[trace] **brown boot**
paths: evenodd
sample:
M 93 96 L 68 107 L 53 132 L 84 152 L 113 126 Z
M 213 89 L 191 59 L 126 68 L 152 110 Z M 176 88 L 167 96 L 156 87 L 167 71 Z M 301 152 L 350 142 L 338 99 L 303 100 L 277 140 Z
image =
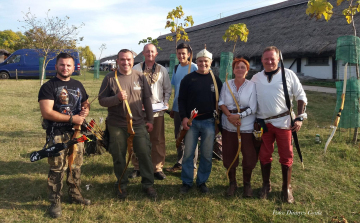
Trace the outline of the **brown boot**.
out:
M 237 183 L 235 182 L 230 182 L 229 188 L 227 190 L 226 195 L 230 197 L 234 196 L 237 189 Z
M 61 193 L 62 185 L 63 187 L 62 181 L 64 174 L 63 172 L 55 172 L 51 170 L 50 169 L 48 176 L 48 184 L 49 196 L 49 200 L 51 203 L 51 205 L 49 209 L 49 213 L 51 217 L 56 218 L 61 217 L 62 213 L 61 208 Z
M 244 189 L 243 193 L 244 197 L 252 197 L 252 193 L 251 182 L 250 184 L 251 180 L 252 170 L 250 169 L 243 169 L 243 179 Z
M 266 165 L 261 164 L 261 169 L 263 181 L 263 186 L 260 193 L 260 198 L 262 199 L 266 199 L 270 191 L 271 193 L 271 184 L 270 179 L 271 167 L 271 163 L 264 164 Z
M 230 183 L 230 185 L 226 193 L 227 196 L 234 196 L 235 193 L 237 189 L 236 174 L 236 170 L 237 169 L 234 168 L 230 169 L 230 170 L 228 174 Z
M 289 203 L 294 203 L 294 198 L 292 194 L 292 188 L 290 183 L 291 181 L 292 166 L 289 167 L 282 164 L 281 166 L 282 168 L 283 183 L 282 188 L 281 196 L 283 201 Z

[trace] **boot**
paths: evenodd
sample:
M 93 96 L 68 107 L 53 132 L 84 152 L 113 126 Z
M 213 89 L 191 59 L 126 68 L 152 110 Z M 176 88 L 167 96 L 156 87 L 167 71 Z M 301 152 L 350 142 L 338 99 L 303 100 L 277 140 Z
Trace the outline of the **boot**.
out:
M 64 176 L 63 172 L 55 172 L 51 170 L 50 169 L 48 176 L 48 180 L 49 200 L 51 202 L 51 206 L 49 208 L 49 213 L 51 217 L 56 218 L 61 217 L 62 213 L 61 208 L 61 191 L 63 184 L 62 185 L 63 176 Z
M 72 177 L 70 176 L 70 172 L 68 168 L 67 173 L 67 180 L 66 182 L 68 186 L 69 202 L 72 203 L 82 204 L 86 205 L 90 205 L 91 203 L 91 201 L 82 197 L 80 188 L 81 184 L 81 180 L 80 177 L 81 173 L 81 169 L 72 169 Z
M 229 188 L 227 190 L 226 195 L 232 197 L 230 196 L 234 196 L 237 189 L 236 174 L 236 169 L 234 168 L 229 171 L 229 182 L 230 180 Z
M 292 194 L 292 188 L 290 183 L 291 181 L 292 166 L 289 167 L 282 164 L 281 166 L 282 168 L 283 183 L 282 188 L 281 196 L 283 201 L 289 203 L 294 203 L 294 198 Z
M 264 164 L 266 165 L 261 164 L 261 169 L 263 181 L 263 185 L 260 194 L 260 198 L 262 199 L 266 199 L 270 191 L 271 193 L 271 184 L 270 179 L 271 167 L 271 163 Z
M 252 197 L 252 193 L 251 182 L 250 184 L 251 180 L 252 170 L 250 169 L 243 169 L 243 179 L 244 189 L 243 194 L 244 192 L 244 197 Z

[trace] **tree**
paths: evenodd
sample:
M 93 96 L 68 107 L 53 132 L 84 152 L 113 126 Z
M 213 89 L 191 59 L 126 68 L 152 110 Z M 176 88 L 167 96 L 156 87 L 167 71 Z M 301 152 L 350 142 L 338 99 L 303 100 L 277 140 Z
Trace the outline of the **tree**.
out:
M 141 43 L 145 44 L 145 45 L 150 43 L 156 46 L 158 48 L 156 49 L 162 50 L 162 48 L 158 46 L 158 41 L 157 39 L 153 39 L 150 37 L 147 38 L 139 41 L 138 45 L 142 44 Z
M 323 15 L 326 21 L 329 21 L 333 14 L 336 14 L 331 10 L 333 9 L 333 5 L 327 0 L 309 0 L 308 2 L 308 6 L 306 10 L 306 14 L 310 16 L 310 19 L 314 17 L 318 20 L 322 18 Z M 354 16 L 360 12 L 360 0 L 337 0 L 337 6 L 340 6 L 343 2 L 347 1 L 349 5 L 349 6 L 342 11 L 342 16 L 344 16 L 348 24 L 352 23 L 352 27 L 354 32 L 354 36 L 358 35 L 357 34 L 355 25 Z M 353 142 L 355 143 L 357 142 L 358 128 L 354 128 Z M 358 80 L 360 77 L 359 72 L 359 64 L 356 64 L 356 74 Z
M 186 16 L 182 23 L 181 20 L 184 16 L 185 14 L 182 9 L 182 6 L 180 5 L 168 13 L 167 18 L 168 19 L 166 23 L 165 29 L 167 28 L 171 28 L 170 30 L 172 34 L 171 34 L 165 38 L 170 41 L 174 41 L 173 36 L 174 32 L 175 34 L 175 49 L 177 46 L 177 42 L 181 39 L 185 41 L 191 41 L 188 37 L 188 35 L 185 30 L 186 27 L 193 26 L 194 22 L 192 16 Z
M 95 54 L 92 52 L 89 46 L 81 47 L 81 46 L 77 48 L 80 56 L 80 62 L 82 66 L 84 66 L 89 67 L 93 65 L 96 58 Z
M 70 19 L 67 15 L 65 18 L 53 17 L 49 16 L 50 9 L 46 12 L 46 16 L 43 21 L 39 20 L 35 15 L 31 13 L 30 10 L 26 13 L 22 13 L 24 14 L 23 21 L 19 21 L 26 24 L 22 27 L 28 30 L 24 33 L 27 38 L 25 43 L 28 48 L 32 48 L 36 50 L 40 56 L 44 57 L 44 61 L 42 69 L 42 73 L 40 83 L 42 86 L 44 77 L 45 70 L 49 62 L 55 58 L 57 54 L 61 52 L 65 52 L 69 49 L 76 49 L 76 45 L 77 41 L 81 41 L 84 39 L 81 37 L 77 40 L 78 29 L 82 27 L 84 23 L 78 26 L 70 26 L 67 21 Z
M 25 38 L 26 38 L 20 31 L 16 32 L 14 32 L 11 30 L 3 30 L 5 31 L 0 31 L 0 48 L 7 50 L 12 53 L 13 52 L 17 50 L 22 48 L 24 43 L 26 42 Z
M 314 17 L 318 20 L 322 18 L 323 15 L 326 21 L 329 21 L 332 16 L 335 13 L 331 10 L 333 9 L 333 5 L 327 0 L 309 0 L 308 2 L 308 6 L 306 10 L 306 14 L 310 16 L 310 19 Z M 360 12 L 360 0 L 337 0 L 337 6 L 341 6 L 342 2 L 347 1 L 349 5 L 349 6 L 342 11 L 342 15 L 346 17 L 345 18 L 348 24 L 352 24 L 354 32 L 354 36 L 356 36 L 356 31 L 354 19 L 353 19 L 355 15 L 359 12 Z
M 104 42 L 100 47 L 99 49 L 100 51 L 99 61 L 101 58 L 101 57 L 103 50 L 107 49 L 106 46 L 106 45 Z
M 234 24 L 230 25 L 228 29 L 225 32 L 225 33 L 222 38 L 223 38 L 224 42 L 231 41 L 235 42 L 234 43 L 233 53 L 234 53 L 237 41 L 239 40 L 245 42 L 247 42 L 247 38 L 249 33 L 249 31 L 247 28 L 246 24 L 242 23 L 237 23 L 239 24 Z

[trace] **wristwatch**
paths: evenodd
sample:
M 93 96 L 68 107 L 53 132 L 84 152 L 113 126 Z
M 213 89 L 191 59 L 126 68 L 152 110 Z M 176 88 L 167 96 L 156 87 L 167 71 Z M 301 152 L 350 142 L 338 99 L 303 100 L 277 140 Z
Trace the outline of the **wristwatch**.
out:
M 302 122 L 304 120 L 303 117 L 299 117 L 295 118 L 294 122 L 297 121 L 301 121 Z

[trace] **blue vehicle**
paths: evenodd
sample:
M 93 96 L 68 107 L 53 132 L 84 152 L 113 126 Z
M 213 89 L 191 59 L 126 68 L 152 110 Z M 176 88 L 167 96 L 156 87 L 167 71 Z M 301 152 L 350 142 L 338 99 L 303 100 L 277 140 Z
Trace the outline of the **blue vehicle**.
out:
M 17 69 L 17 74 L 19 78 L 39 78 L 39 60 L 41 56 L 39 54 L 36 50 L 32 49 L 20 49 L 11 54 L 4 62 L 0 63 L 0 79 L 16 78 L 16 71 Z M 48 57 L 55 59 L 50 60 L 46 68 L 46 77 L 51 77 L 56 76 L 55 63 L 56 65 L 56 57 L 55 53 L 50 53 Z M 79 53 L 74 50 L 65 50 L 68 52 L 74 57 L 75 61 L 75 69 L 73 75 L 80 75 L 80 66 Z

